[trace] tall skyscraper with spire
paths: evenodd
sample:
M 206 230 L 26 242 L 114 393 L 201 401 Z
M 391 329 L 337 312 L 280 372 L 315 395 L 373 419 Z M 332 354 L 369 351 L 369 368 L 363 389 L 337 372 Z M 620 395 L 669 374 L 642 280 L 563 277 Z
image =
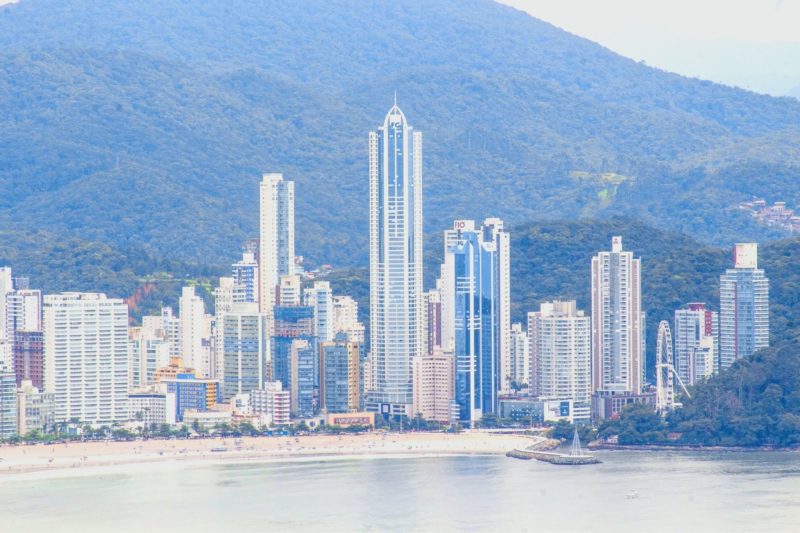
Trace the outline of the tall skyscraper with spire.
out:
M 264 174 L 260 187 L 260 231 L 259 254 L 259 306 L 262 313 L 271 315 L 276 299 L 276 292 L 281 276 L 294 274 L 294 263 L 295 253 L 294 244 L 295 236 L 294 213 L 294 182 L 284 180 L 282 173 Z
M 424 352 L 423 310 L 422 287 L 423 280 L 422 259 L 423 234 L 422 229 L 422 134 L 413 130 L 395 101 L 380 127 L 369 134 L 370 216 L 370 288 L 371 362 L 375 388 L 368 399 L 368 408 L 387 414 L 409 414 L 412 399 L 412 360 Z

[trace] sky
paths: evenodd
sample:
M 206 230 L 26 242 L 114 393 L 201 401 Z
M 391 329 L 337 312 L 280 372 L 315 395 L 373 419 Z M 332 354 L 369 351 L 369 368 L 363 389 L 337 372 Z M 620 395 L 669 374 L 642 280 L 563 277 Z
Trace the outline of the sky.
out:
M 662 69 L 693 77 L 697 77 L 773 95 L 792 95 L 800 98 L 800 0 L 496 0 L 502 3 L 515 7 L 570 32 L 596 42 L 620 54 Z

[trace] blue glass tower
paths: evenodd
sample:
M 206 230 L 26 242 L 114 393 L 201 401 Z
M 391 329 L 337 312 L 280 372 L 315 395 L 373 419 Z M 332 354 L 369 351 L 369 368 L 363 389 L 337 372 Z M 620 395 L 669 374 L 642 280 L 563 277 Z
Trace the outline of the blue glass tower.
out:
M 497 394 L 501 384 L 501 364 L 500 360 L 502 331 L 501 318 L 500 262 L 496 241 L 492 238 L 490 227 L 479 230 L 458 231 L 451 237 L 452 243 L 448 251 L 452 268 L 454 296 L 454 343 L 456 362 L 456 399 L 462 421 L 471 424 L 479 420 L 485 413 L 496 413 L 498 406 Z

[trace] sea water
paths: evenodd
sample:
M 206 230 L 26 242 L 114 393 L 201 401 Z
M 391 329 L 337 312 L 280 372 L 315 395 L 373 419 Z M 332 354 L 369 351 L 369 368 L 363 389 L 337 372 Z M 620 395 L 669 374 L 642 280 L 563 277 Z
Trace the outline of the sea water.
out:
M 237 464 L 175 463 L 137 465 L 84 472 L 0 478 L 0 531 L 135 531 L 149 533 L 158 531 L 227 532 L 268 531 L 605 531 L 665 532 L 704 531 L 800 531 L 800 452 L 646 452 L 600 452 L 602 465 L 564 466 L 492 456 L 331 459 Z

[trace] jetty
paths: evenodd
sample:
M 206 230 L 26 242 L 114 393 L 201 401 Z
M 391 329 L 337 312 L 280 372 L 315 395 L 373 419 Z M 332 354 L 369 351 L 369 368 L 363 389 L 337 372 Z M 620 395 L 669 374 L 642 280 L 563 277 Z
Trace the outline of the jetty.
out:
M 569 453 L 561 453 L 544 449 L 546 445 L 547 441 L 542 441 L 525 448 L 512 450 L 506 454 L 509 457 L 526 460 L 534 459 L 556 465 L 580 465 L 597 464 L 602 462 L 593 455 L 585 452 L 581 446 L 576 427 L 573 439 L 573 442 Z

